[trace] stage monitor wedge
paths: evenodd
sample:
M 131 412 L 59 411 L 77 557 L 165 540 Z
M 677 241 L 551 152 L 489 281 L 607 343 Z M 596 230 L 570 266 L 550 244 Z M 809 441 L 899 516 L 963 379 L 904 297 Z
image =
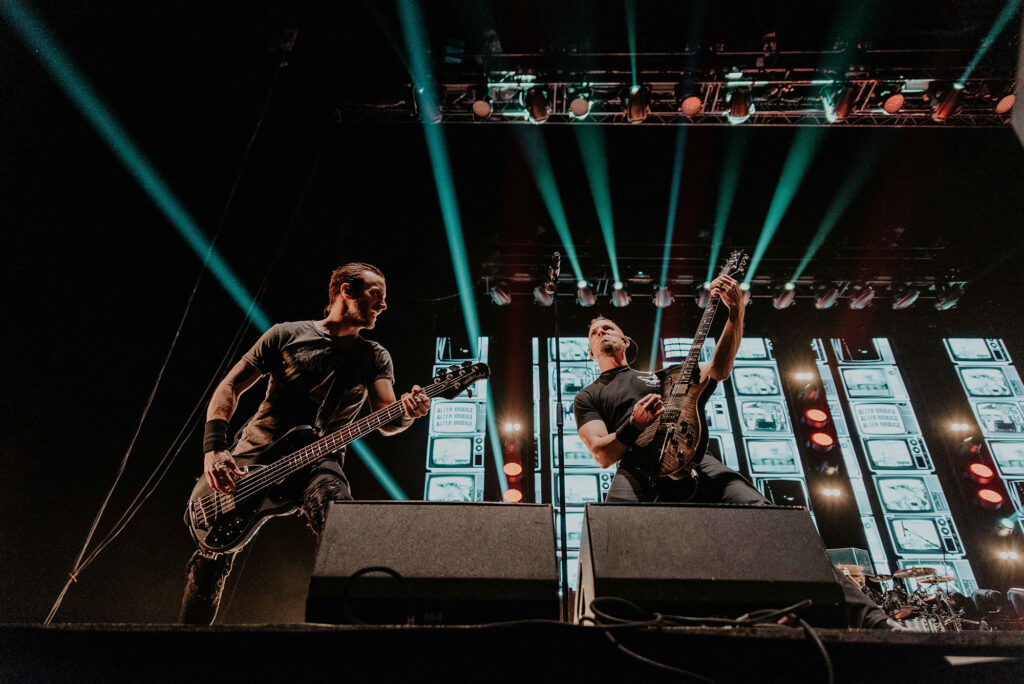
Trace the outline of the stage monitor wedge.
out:
M 552 505 L 394 501 L 382 502 L 353 501 L 333 503 L 311 578 L 306 613 L 307 622 L 340 624 L 358 621 L 374 624 L 406 624 L 411 611 L 414 624 L 473 624 L 525 618 L 559 619 L 558 572 L 556 561 Z M 350 579 L 361 570 L 373 567 L 386 567 L 401 577 L 383 573 L 370 573 Z
M 842 592 L 809 513 L 803 508 L 724 505 L 658 504 L 587 504 L 581 538 L 579 583 L 576 598 L 575 621 L 594 616 L 589 603 L 596 597 L 620 597 L 631 601 L 652 612 L 690 616 L 735 618 L 752 610 L 785 607 L 809 598 L 814 605 L 801 615 L 816 627 L 846 626 Z

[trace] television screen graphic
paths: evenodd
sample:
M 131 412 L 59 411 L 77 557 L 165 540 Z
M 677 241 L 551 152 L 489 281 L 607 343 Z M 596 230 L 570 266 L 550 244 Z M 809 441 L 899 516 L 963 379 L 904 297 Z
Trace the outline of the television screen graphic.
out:
M 993 351 L 985 339 L 979 338 L 947 338 L 947 343 L 951 356 L 954 361 L 968 362 L 981 362 L 994 360 L 994 356 Z
M 873 339 L 862 339 L 840 338 L 832 340 L 833 348 L 839 363 L 876 363 L 884 361 Z
M 898 404 L 885 404 L 869 403 L 867 404 L 854 404 L 852 408 L 856 422 L 861 433 L 869 435 L 880 435 L 905 434 L 907 430 Z
M 472 466 L 472 440 L 468 438 L 439 438 L 432 441 L 431 464 L 435 466 Z
M 986 433 L 1017 433 L 1024 432 L 1024 418 L 1019 407 L 1015 404 L 1007 402 L 980 402 L 975 405 L 978 416 L 983 428 Z
M 732 377 L 734 388 L 737 394 L 746 395 L 775 395 L 780 394 L 780 387 L 777 373 L 773 368 L 765 367 L 738 367 L 733 370 Z
M 938 553 L 943 551 L 944 547 L 935 520 L 928 518 L 894 518 L 889 521 L 895 544 L 902 553 Z
M 442 502 L 470 502 L 475 500 L 477 476 L 473 474 L 457 475 L 443 475 L 429 474 L 428 481 L 427 500 Z
M 713 431 L 727 431 L 731 429 L 726 399 L 722 397 L 713 394 L 705 406 L 705 415 L 708 425 L 708 430 Z
M 589 340 L 585 337 L 562 337 L 559 342 L 561 357 L 561 361 L 589 361 Z M 552 365 L 556 357 L 555 350 L 555 341 L 553 338 L 548 340 L 549 350 L 548 357 Z
M 585 466 L 588 467 L 594 467 L 598 465 L 578 435 L 565 433 L 564 436 L 564 443 L 566 462 L 568 468 Z M 557 435 L 552 436 L 552 460 L 557 465 L 559 456 Z
M 566 505 L 582 505 L 589 502 L 599 502 L 600 500 L 598 477 L 592 474 L 568 475 L 565 476 L 566 498 Z
M 789 425 L 785 405 L 779 402 L 767 401 L 743 401 L 741 405 L 741 417 L 744 430 L 748 432 L 763 432 L 776 433 L 789 431 Z
M 850 398 L 893 398 L 893 391 L 889 384 L 884 369 L 878 368 L 869 368 L 865 369 L 843 369 L 843 378 Z
M 562 398 L 572 397 L 594 381 L 597 375 L 592 367 L 578 365 L 570 366 L 562 365 L 561 371 L 562 393 Z M 551 383 L 549 390 L 553 398 L 557 398 L 556 376 L 553 363 L 550 367 L 550 379 Z
M 960 368 L 960 372 L 965 386 L 969 394 L 973 396 L 994 397 L 1007 397 L 1012 396 L 1012 390 L 1002 369 L 998 368 Z
M 795 446 L 792 441 L 782 440 L 747 440 L 746 445 L 751 472 L 756 473 L 801 473 Z
M 906 440 L 866 440 L 867 454 L 869 460 L 875 468 L 884 469 L 914 468 L 916 465 Z
M 804 482 L 796 479 L 761 479 L 759 484 L 763 494 L 774 504 L 778 506 L 798 506 L 809 508 Z
M 431 419 L 431 430 L 435 433 L 466 433 L 478 431 L 477 419 L 479 403 L 473 402 L 453 402 L 436 402 L 432 405 L 430 413 Z
M 918 512 L 932 512 L 934 508 L 927 484 L 923 478 L 879 478 L 877 482 L 880 498 L 887 511 L 899 513 Z
M 993 441 L 989 442 L 990 451 L 997 466 L 1003 475 L 1024 475 L 1024 441 Z
M 736 355 L 736 360 L 768 360 L 770 357 L 769 352 L 770 346 L 764 338 L 745 338 L 741 340 L 740 346 Z

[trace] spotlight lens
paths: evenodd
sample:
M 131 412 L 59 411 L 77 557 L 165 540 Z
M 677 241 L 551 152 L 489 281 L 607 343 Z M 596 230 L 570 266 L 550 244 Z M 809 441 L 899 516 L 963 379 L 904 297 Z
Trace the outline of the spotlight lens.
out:
M 703 286 L 704 289 L 708 290 L 710 289 L 712 284 L 711 281 L 706 281 Z
M 969 472 L 975 479 L 983 481 L 988 481 L 994 476 L 994 472 L 992 468 L 982 463 L 972 463 L 969 468 Z
M 887 98 L 883 104 L 883 111 L 887 114 L 891 115 L 895 114 L 901 110 L 905 103 L 905 96 L 901 93 L 894 93 Z
M 691 117 L 701 112 L 703 105 L 701 98 L 695 95 L 685 97 L 680 106 L 680 112 L 685 116 Z
M 1014 518 L 1005 518 L 999 521 L 999 527 L 1006 529 L 1013 529 L 1014 525 Z
M 1014 551 L 1008 552 L 1008 558 L 1011 560 L 1015 560 L 1019 557 L 1018 556 L 1017 552 Z
M 585 97 L 576 97 L 571 100 L 569 107 L 571 113 L 575 119 L 583 119 L 589 114 L 590 108 L 590 103 Z
M 613 288 L 616 290 L 621 290 L 623 287 L 623 283 L 620 281 L 615 281 L 613 284 Z
M 513 431 L 517 431 L 521 430 L 521 424 L 517 423 L 514 423 L 512 427 Z
M 513 503 L 517 503 L 521 502 L 523 498 L 523 493 L 519 490 L 514 488 L 510 488 L 503 493 L 503 498 L 506 502 Z
M 991 489 L 980 489 L 977 494 L 978 498 L 982 501 L 989 504 L 997 505 L 1002 503 L 1004 499 L 1003 495 L 996 491 Z
M 510 431 L 513 430 L 513 424 L 511 423 L 506 423 L 504 426 L 504 427 L 506 431 Z
M 1009 554 L 1006 552 L 999 552 L 999 557 L 1004 560 L 1006 560 L 1009 558 Z
M 576 286 L 580 289 L 587 287 L 588 285 L 587 281 L 583 280 L 579 280 Z
M 1010 111 L 1015 106 L 1015 94 L 1008 94 L 999 100 L 996 106 L 995 110 L 997 114 L 1004 114 Z
M 472 103 L 472 111 L 477 117 L 483 119 L 489 117 L 492 111 L 490 103 L 483 99 L 478 99 Z
M 810 409 L 805 412 L 805 416 L 811 421 L 818 423 L 825 423 L 828 419 L 828 415 L 824 410 L 813 408 L 815 409 Z
M 743 291 L 749 291 L 750 289 L 750 284 L 745 282 L 739 285 L 739 288 Z
M 784 285 L 784 289 L 788 291 L 794 290 L 796 285 L 792 282 L 786 282 Z
M 811 435 L 811 441 L 819 447 L 826 448 L 831 448 L 834 444 L 834 439 L 828 434 L 821 432 L 817 432 Z
M 503 471 L 507 476 L 512 477 L 517 477 L 521 475 L 523 471 L 522 467 L 519 463 L 511 462 L 503 465 Z

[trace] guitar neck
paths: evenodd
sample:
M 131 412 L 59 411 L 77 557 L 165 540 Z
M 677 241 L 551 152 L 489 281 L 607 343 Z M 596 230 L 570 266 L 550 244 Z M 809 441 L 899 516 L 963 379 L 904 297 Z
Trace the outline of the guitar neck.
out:
M 681 377 L 683 382 L 688 382 L 693 376 L 698 365 L 701 352 L 708 332 L 712 324 L 720 300 L 719 296 L 712 296 L 707 304 L 693 339 L 693 343 L 684 364 Z

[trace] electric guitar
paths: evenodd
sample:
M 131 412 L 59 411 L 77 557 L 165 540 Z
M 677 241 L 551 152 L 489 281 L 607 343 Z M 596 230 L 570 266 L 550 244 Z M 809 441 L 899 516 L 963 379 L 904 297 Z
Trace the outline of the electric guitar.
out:
M 301 474 L 330 457 L 346 445 L 403 415 L 404 410 L 401 402 L 396 402 L 325 436 L 320 436 L 313 427 L 306 425 L 294 427 L 268 447 L 255 454 L 233 456 L 243 476 L 236 480 L 236 489 L 230 494 L 219 493 L 210 486 L 205 477 L 199 478 L 186 507 L 185 522 L 200 550 L 215 553 L 233 552 L 241 549 L 270 517 L 293 514 L 298 508 L 297 496 L 301 491 Z M 440 373 L 422 392 L 429 397 L 454 398 L 477 381 L 489 377 L 487 364 L 466 362 L 459 366 L 451 366 L 447 373 Z
M 649 476 L 679 479 L 690 473 L 692 464 L 703 456 L 708 444 L 707 422 L 705 406 L 717 383 L 708 376 L 701 381 L 698 363 L 703 345 L 721 299 L 716 295 L 709 298 L 685 362 L 659 371 L 658 375 L 662 381 L 662 396 L 664 412 L 659 418 L 641 432 L 636 442 L 638 461 Z M 719 274 L 735 277 L 745 269 L 749 257 L 738 249 L 732 252 Z

